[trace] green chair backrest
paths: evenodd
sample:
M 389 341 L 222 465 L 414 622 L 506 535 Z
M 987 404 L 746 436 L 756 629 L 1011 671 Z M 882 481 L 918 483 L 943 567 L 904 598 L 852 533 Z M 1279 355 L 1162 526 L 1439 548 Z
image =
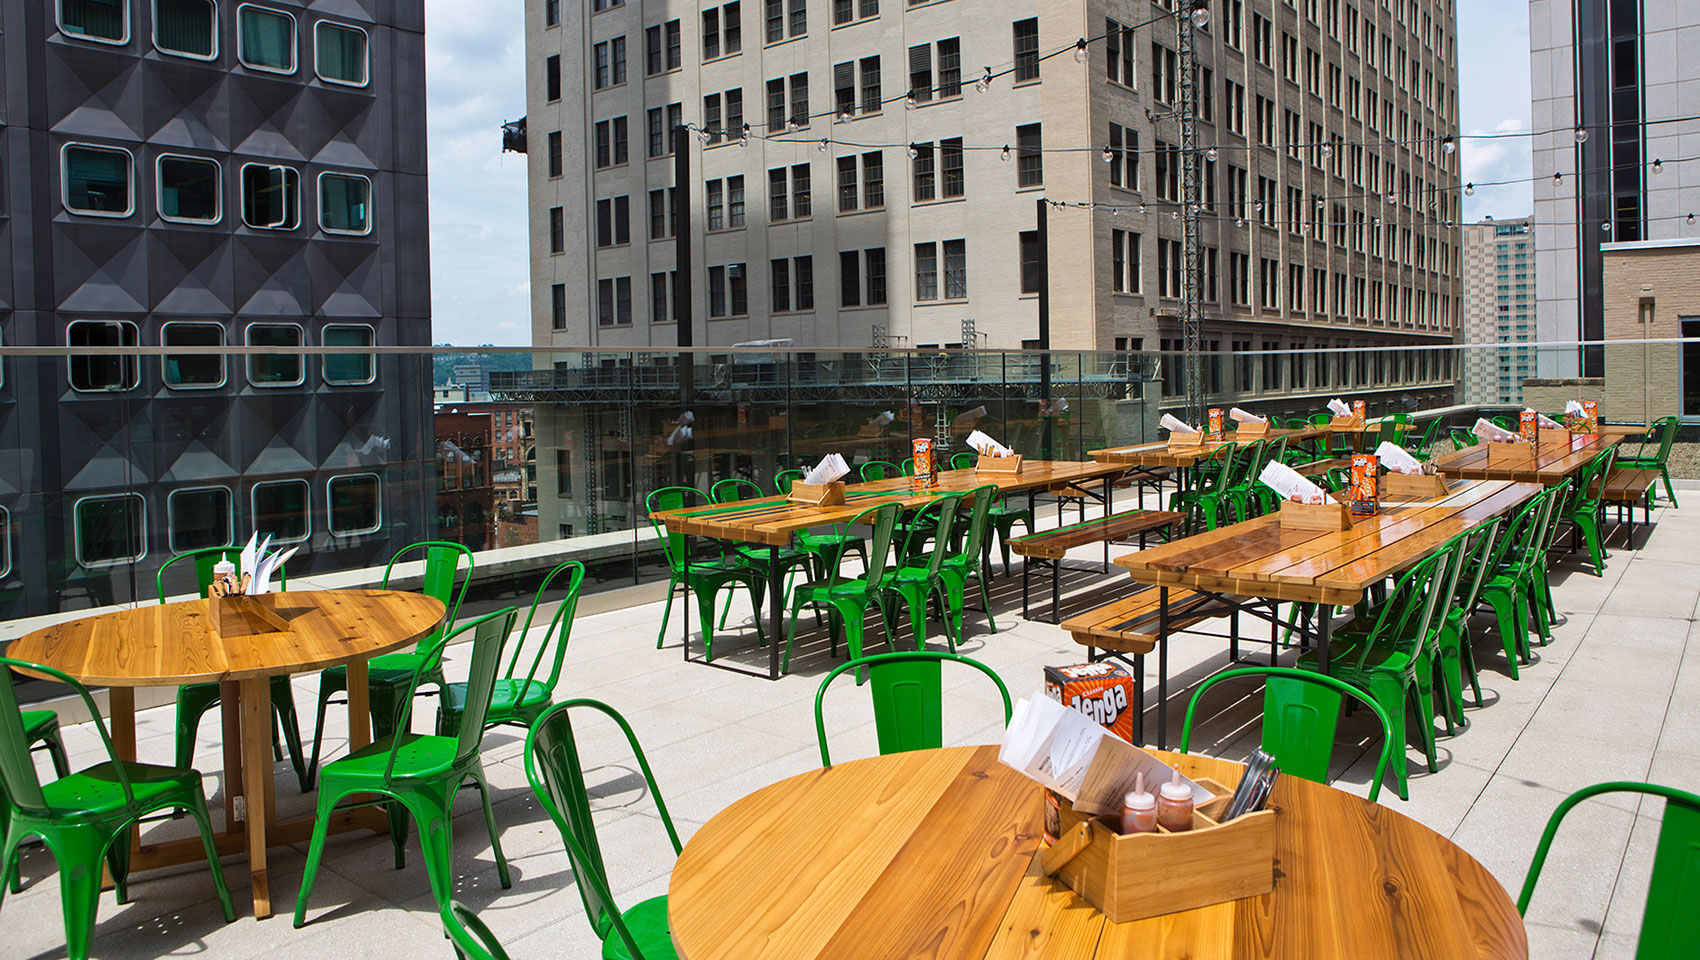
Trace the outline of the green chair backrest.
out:
M 871 460 L 862 464 L 859 469 L 859 476 L 863 482 L 875 481 L 897 476 L 901 472 L 896 464 L 887 461 Z
M 1464 616 L 1468 617 L 1479 601 L 1482 588 L 1491 572 L 1491 560 L 1504 518 L 1496 517 L 1467 534 L 1469 539 L 1461 549 L 1460 565 L 1463 572 L 1456 578 L 1453 607 L 1447 612 L 1462 611 Z
M 426 647 L 435 639 L 453 630 L 457 621 L 458 611 L 472 578 L 473 566 L 473 552 L 463 544 L 445 541 L 425 541 L 411 544 L 403 548 L 392 557 L 386 567 L 382 584 L 387 589 L 396 566 L 412 553 L 423 552 L 424 574 L 420 592 L 443 603 L 446 611 L 442 624 L 436 631 L 422 639 L 416 648 L 416 653 L 424 653 Z M 463 560 L 465 565 L 465 576 L 460 575 L 460 565 Z
M 1497 415 L 1491 418 L 1491 422 L 1503 429 L 1514 431 L 1518 429 L 1518 425 L 1510 415 Z
M 1442 547 L 1412 568 L 1396 578 L 1394 589 L 1379 609 L 1370 631 L 1361 645 L 1354 666 L 1360 671 L 1378 643 L 1386 643 L 1409 651 L 1413 656 L 1427 640 L 1440 595 L 1451 587 L 1450 577 L 1455 559 L 1456 547 Z
M 1197 688 L 1188 706 L 1183 723 L 1180 752 L 1188 753 L 1195 712 L 1205 692 L 1217 683 L 1234 678 L 1256 676 L 1264 678 L 1264 691 L 1261 748 L 1275 759 L 1282 772 L 1325 784 L 1342 700 L 1348 695 L 1359 704 L 1367 705 L 1382 724 L 1383 746 L 1376 765 L 1369 796 L 1371 803 L 1377 799 L 1386 768 L 1395 758 L 1395 744 L 1390 717 L 1374 699 L 1338 679 L 1307 670 L 1259 666 L 1227 670 L 1212 676 Z
M 160 604 L 167 603 L 167 592 L 165 582 L 167 571 L 182 560 L 192 562 L 195 568 L 197 589 L 200 597 L 206 599 L 213 577 L 214 568 L 220 561 L 228 559 L 237 567 L 236 574 L 241 575 L 241 547 L 207 547 L 175 555 L 162 564 L 156 575 L 156 587 Z M 278 572 L 280 590 L 287 588 L 287 573 L 280 568 Z
M 464 712 L 457 736 L 456 764 L 464 763 L 476 754 L 481 743 L 503 647 L 517 619 L 517 607 L 507 607 L 468 622 L 433 643 L 417 666 L 398 716 L 396 730 L 407 731 L 417 689 L 439 667 L 448 644 L 462 634 L 472 633 L 472 660 L 468 675 Z M 399 733 L 392 738 L 385 770 L 385 781 L 395 780 L 395 767 L 401 747 L 410 740 L 410 735 Z
M 445 929 L 461 960 L 510 960 L 508 955 L 485 924 L 468 908 L 452 898 L 440 913 Z
M 793 484 L 806 476 L 806 472 L 799 469 L 786 469 L 778 472 L 775 477 L 775 484 L 776 492 L 782 495 L 789 494 Z
M 935 651 L 909 651 L 874 655 L 850 660 L 829 672 L 823 680 L 817 693 L 815 708 L 816 728 L 823 766 L 831 766 L 822 707 L 825 693 L 834 679 L 847 671 L 867 667 L 881 755 L 942 746 L 942 696 L 941 663 L 948 660 L 976 668 L 993 680 L 1003 700 L 1005 725 L 1009 720 L 1013 708 L 1007 689 L 998 674 L 980 662 L 958 654 Z
M 12 669 L 25 670 L 65 684 L 81 699 L 91 718 L 110 762 L 109 771 L 115 776 L 128 803 L 135 803 L 134 792 L 124 765 L 120 763 L 99 709 L 86 688 L 81 683 L 59 670 L 25 661 L 0 657 L 0 790 L 17 809 L 36 814 L 48 813 L 37 772 L 29 751 L 24 731 L 22 713 L 11 675 Z
M 704 505 L 711 501 L 701 490 L 687 486 L 669 486 L 657 489 L 648 494 L 645 501 L 647 514 L 661 544 L 664 556 L 672 573 L 683 572 L 687 561 L 686 552 L 686 538 L 684 534 L 671 531 L 654 515 L 659 512 Z
M 634 960 L 643 957 L 609 890 L 607 870 L 592 816 L 582 760 L 572 728 L 571 710 L 592 709 L 612 719 L 624 733 L 676 854 L 683 848 L 643 751 L 628 722 L 612 707 L 591 699 L 572 699 L 554 706 L 535 721 L 525 743 L 525 770 L 533 792 L 558 829 L 568 854 L 587 915 L 599 937 L 606 939 L 611 932 L 617 933 Z
M 1221 465 L 1219 470 L 1198 470 L 1194 493 L 1200 495 L 1215 493 L 1225 489 L 1231 482 L 1230 474 L 1232 465 L 1236 458 L 1237 444 L 1230 442 L 1223 445 L 1218 451 L 1214 459 Z
M 1331 425 L 1333 418 L 1333 413 L 1318 413 L 1310 415 L 1308 422 L 1309 425 L 1318 426 L 1327 426 Z
M 1441 418 L 1432 416 L 1428 421 L 1422 432 L 1415 441 L 1410 444 L 1409 450 L 1414 453 L 1427 454 L 1432 446 L 1441 425 Z
M 716 504 L 732 503 L 742 500 L 763 498 L 766 494 L 759 485 L 751 481 L 737 478 L 729 478 L 718 481 L 711 487 L 710 498 Z
M 964 500 L 971 500 L 970 512 L 966 537 L 964 538 L 962 550 L 954 556 L 966 560 L 971 567 L 978 563 L 992 506 L 999 495 L 1000 489 L 996 484 L 986 484 L 968 491 L 964 496 Z
M 1451 428 L 1450 437 L 1455 449 L 1460 450 L 1475 446 L 1479 443 L 1479 438 L 1469 430 L 1461 428 Z
M 1693 955 L 1696 943 L 1700 943 L 1700 912 L 1693 908 L 1700 899 L 1700 795 L 1670 787 L 1640 782 L 1605 782 L 1580 789 L 1561 802 L 1550 818 L 1535 853 L 1517 904 L 1520 913 L 1525 914 L 1552 842 L 1562 820 L 1579 803 L 1604 793 L 1631 792 L 1663 797 L 1666 803 L 1655 853 L 1636 955 L 1641 960 L 1652 960 Z
M 1572 513 L 1592 512 L 1598 509 L 1603 498 L 1606 486 L 1616 458 L 1617 451 L 1614 446 L 1603 451 L 1592 459 L 1580 473 L 1576 486 L 1576 494 L 1569 508 Z
M 914 476 L 915 462 L 913 457 L 903 459 L 901 466 L 901 471 L 904 476 Z
M 952 455 L 950 461 L 952 469 L 968 469 L 974 467 L 977 462 L 977 454 L 970 452 L 959 452 Z
M 868 541 L 865 573 L 861 582 L 877 586 L 882 580 L 891 561 L 893 535 L 902 507 L 893 502 L 863 510 L 842 527 L 835 526 L 835 530 L 841 533 L 858 524 L 866 524 L 872 527 L 872 535 Z M 836 590 L 844 589 L 848 592 L 849 584 L 859 581 L 850 581 L 843 584 L 834 582 L 828 588 L 828 600 Z
M 564 574 L 567 579 L 564 593 L 527 669 L 518 701 L 523 702 L 534 683 L 552 695 L 561 673 L 585 573 L 584 563 L 577 561 L 565 561 L 550 571 L 538 588 L 512 651 L 503 677 L 514 680 L 538 610 L 556 579 Z M 536 681 L 536 675 L 553 644 L 554 654 L 548 676 L 543 681 Z
M 1655 432 L 1657 451 L 1649 459 L 1655 460 L 1662 466 L 1667 462 L 1680 425 L 1680 419 L 1675 416 L 1668 416 L 1656 420 L 1652 425 Z M 1645 442 L 1640 453 L 1646 455 Z
M 926 566 L 929 575 L 936 575 L 949 551 L 950 539 L 957 519 L 964 494 L 946 494 L 933 499 L 921 507 L 909 525 L 902 556 L 908 558 L 915 556 L 915 549 L 930 535 L 934 545 L 928 554 Z
M 1559 519 L 1566 515 L 1574 492 L 1574 478 L 1567 478 L 1559 484 L 1547 489 L 1547 494 L 1553 501 L 1541 547 L 1543 559 L 1552 550 L 1560 531 Z

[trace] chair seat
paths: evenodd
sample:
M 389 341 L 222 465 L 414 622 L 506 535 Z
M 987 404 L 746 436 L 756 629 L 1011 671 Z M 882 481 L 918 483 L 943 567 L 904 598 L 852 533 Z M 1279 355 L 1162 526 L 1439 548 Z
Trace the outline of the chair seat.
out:
M 663 895 L 642 902 L 623 912 L 621 916 L 645 960 L 676 960 L 677 955 L 667 924 L 667 897 Z M 611 929 L 603 945 L 602 957 L 606 960 L 632 960 L 632 955 L 616 932 Z
M 52 732 L 57 730 L 59 725 L 57 714 L 52 711 L 22 711 L 23 728 L 26 743 L 31 743 Z
M 97 816 L 123 811 L 129 807 L 112 762 L 106 762 L 42 785 L 43 800 L 55 818 Z M 121 761 L 124 773 L 128 778 L 138 807 L 147 807 L 174 796 L 189 796 L 201 789 L 201 776 L 198 772 L 160 765 Z
M 1376 644 L 1371 647 L 1361 669 L 1361 673 L 1405 673 L 1413 666 L 1409 652 L 1388 645 Z M 1337 640 L 1330 644 L 1330 673 L 1339 676 L 1360 673 L 1357 662 L 1363 648 L 1361 643 Z M 1298 662 L 1302 668 L 1316 670 L 1316 651 L 1307 651 L 1299 655 Z
M 510 679 L 502 678 L 495 681 L 489 713 L 492 720 L 502 719 L 505 714 L 512 714 L 526 708 L 542 708 L 551 702 L 550 692 L 544 684 L 535 680 L 528 684 L 522 679 Z M 443 687 L 441 710 L 446 713 L 456 715 L 464 713 L 468 686 L 465 682 L 451 682 Z
M 411 653 L 398 653 L 376 656 L 368 661 L 369 686 L 394 686 L 404 688 L 410 684 L 420 659 L 419 655 Z M 324 674 L 335 683 L 346 689 L 346 666 L 339 665 L 325 669 Z
M 825 580 L 810 581 L 795 587 L 796 594 L 807 599 L 825 599 L 829 592 L 837 597 L 856 598 L 866 596 L 869 586 L 866 580 L 834 576 Z
M 413 734 L 403 734 L 402 747 L 397 751 L 393 780 L 430 779 L 448 773 L 453 767 L 458 747 L 458 738 Z M 324 765 L 320 776 L 327 784 L 333 780 L 384 783 L 392 737 L 385 737 L 342 758 Z
M 807 552 L 823 547 L 833 547 L 865 542 L 865 538 L 859 535 L 830 533 L 822 534 L 815 534 L 803 533 L 796 536 L 798 544 Z

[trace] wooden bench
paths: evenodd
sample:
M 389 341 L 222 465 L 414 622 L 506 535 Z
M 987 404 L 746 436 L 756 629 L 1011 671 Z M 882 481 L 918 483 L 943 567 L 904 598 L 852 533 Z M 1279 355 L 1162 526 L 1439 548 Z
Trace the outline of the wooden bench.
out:
M 1162 587 L 1148 586 L 1128 596 L 1073 617 L 1061 624 L 1078 643 L 1087 648 L 1089 660 L 1095 661 L 1109 657 L 1126 660 L 1130 657 L 1135 679 L 1135 743 L 1145 743 L 1143 727 L 1144 700 L 1143 681 L 1144 655 L 1155 650 L 1159 652 L 1158 707 L 1160 712 L 1166 709 L 1168 673 L 1166 650 L 1160 646 L 1163 632 Z M 1222 598 L 1172 586 L 1169 590 L 1167 630 L 1171 633 L 1186 630 L 1217 617 L 1232 616 L 1234 609 L 1228 605 L 1246 599 L 1238 597 Z M 1232 655 L 1237 657 L 1237 633 L 1235 629 Z
M 1616 468 L 1607 478 L 1601 499 L 1603 504 L 1617 507 L 1619 523 L 1627 521 L 1626 535 L 1629 548 L 1634 549 L 1634 507 L 1640 505 L 1644 512 L 1644 524 L 1650 524 L 1651 496 L 1652 485 L 1661 477 L 1658 469 Z
M 1103 542 L 1105 551 L 1105 569 L 1108 570 L 1108 548 L 1110 543 L 1130 541 L 1136 537 L 1142 550 L 1151 531 L 1165 530 L 1165 540 L 1175 524 L 1185 520 L 1185 513 L 1135 509 L 1111 514 L 1105 517 L 1082 521 L 1011 540 L 1009 544 L 1012 550 L 1027 559 L 1023 571 L 1023 617 L 1030 620 L 1030 570 L 1037 565 L 1051 568 L 1051 622 L 1057 622 L 1059 615 L 1062 562 L 1071 548 Z

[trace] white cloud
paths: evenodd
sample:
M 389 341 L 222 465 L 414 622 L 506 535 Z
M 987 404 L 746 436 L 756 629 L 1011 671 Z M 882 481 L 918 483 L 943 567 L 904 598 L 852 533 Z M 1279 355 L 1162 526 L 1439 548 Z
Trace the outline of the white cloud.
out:
M 1490 216 L 1500 219 L 1525 216 L 1532 212 L 1531 156 L 1529 138 L 1470 139 L 1471 133 L 1528 131 L 1531 119 L 1528 13 L 1527 3 L 1499 2 L 1458 3 L 1459 87 L 1460 128 L 1466 133 L 1460 144 L 1460 165 L 1463 181 L 1478 183 L 1473 196 L 1463 198 L 1464 219 L 1475 221 Z M 1519 182 L 1490 187 L 1483 184 L 1510 180 Z

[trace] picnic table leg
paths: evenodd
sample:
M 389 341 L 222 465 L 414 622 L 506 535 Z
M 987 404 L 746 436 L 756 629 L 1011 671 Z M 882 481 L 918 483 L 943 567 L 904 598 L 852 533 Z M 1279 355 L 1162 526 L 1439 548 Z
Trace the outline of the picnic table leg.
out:
M 1239 661 L 1239 611 L 1237 605 L 1230 617 L 1230 650 L 1229 659 L 1231 664 Z
M 1158 716 L 1158 749 L 1167 749 L 1166 730 L 1167 679 L 1168 679 L 1167 657 L 1169 624 L 1169 589 L 1166 585 L 1159 587 L 1160 595 L 1159 623 L 1157 636 L 1158 654 L 1158 694 L 1157 698 Z
M 1031 566 L 1024 557 L 1022 588 L 1022 615 L 1023 619 L 1031 619 L 1029 602 L 1030 588 L 1030 570 Z
M 1052 623 L 1060 625 L 1060 581 L 1063 568 L 1063 557 L 1051 561 L 1052 568 L 1051 603 Z
M 1135 654 L 1133 658 L 1134 674 L 1134 742 L 1140 744 L 1145 743 L 1144 702 L 1144 654 Z
M 1327 605 L 1320 602 L 1316 606 L 1316 629 L 1318 648 L 1318 660 L 1320 671 L 1323 675 L 1330 675 L 1330 649 L 1332 618 Z
M 780 547 L 771 545 L 768 560 L 770 616 L 770 680 L 778 680 L 780 675 L 780 649 L 782 645 L 783 615 L 783 584 L 780 567 Z M 759 613 L 756 622 L 759 624 Z
M 692 551 L 691 538 L 687 534 L 683 539 L 684 572 L 682 600 L 682 655 L 685 661 L 689 660 L 690 597 L 691 593 L 690 571 Z M 708 647 L 709 638 L 705 636 L 705 661 Z M 667 603 L 671 605 L 672 597 L 670 592 Z

